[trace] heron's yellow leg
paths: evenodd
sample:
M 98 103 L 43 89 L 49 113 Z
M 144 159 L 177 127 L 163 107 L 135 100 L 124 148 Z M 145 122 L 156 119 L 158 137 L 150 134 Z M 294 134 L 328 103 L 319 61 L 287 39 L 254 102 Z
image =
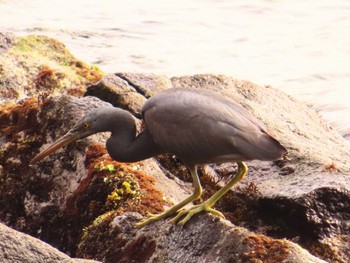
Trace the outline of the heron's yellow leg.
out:
M 185 210 L 179 212 L 177 216 L 171 220 L 175 223 L 182 217 L 184 216 L 186 217 L 177 223 L 182 226 L 186 224 L 187 221 L 191 219 L 192 216 L 203 211 L 205 211 L 221 217 L 224 217 L 222 213 L 217 210 L 213 209 L 212 206 L 225 194 L 239 181 L 247 174 L 248 169 L 244 162 L 238 162 L 238 169 L 235 176 L 224 186 L 212 196 L 207 200 L 201 204 L 197 205 Z
M 177 204 L 174 205 L 164 212 L 158 215 L 151 216 L 144 220 L 143 220 L 136 224 L 136 227 L 142 227 L 152 222 L 160 220 L 168 217 L 172 215 L 178 211 L 180 209 L 189 203 L 195 200 L 199 199 L 202 193 L 202 189 L 198 176 L 197 171 L 197 167 L 195 166 L 193 167 L 189 167 L 190 172 L 193 180 L 194 190 L 193 194 L 188 197 Z

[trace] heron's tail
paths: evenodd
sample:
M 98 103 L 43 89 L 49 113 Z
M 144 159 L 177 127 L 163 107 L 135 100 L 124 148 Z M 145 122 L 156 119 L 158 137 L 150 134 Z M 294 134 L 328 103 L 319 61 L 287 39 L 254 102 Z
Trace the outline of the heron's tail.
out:
M 255 138 L 254 140 L 249 140 L 245 141 L 245 147 L 242 147 L 243 151 L 242 153 L 249 159 L 256 159 L 266 161 L 270 161 L 282 159 L 287 153 L 286 148 L 276 139 L 264 131 L 264 132 L 260 134 L 259 138 Z

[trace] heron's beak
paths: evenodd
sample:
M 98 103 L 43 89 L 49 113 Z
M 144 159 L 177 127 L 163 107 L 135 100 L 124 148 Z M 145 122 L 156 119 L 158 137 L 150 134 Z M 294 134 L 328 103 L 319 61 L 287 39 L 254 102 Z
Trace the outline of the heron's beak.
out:
M 60 138 L 38 154 L 30 161 L 29 165 L 31 165 L 41 160 L 52 153 L 56 151 L 64 146 L 69 144 L 74 141 L 78 140 L 79 138 L 78 134 L 71 132 L 69 132 L 64 135 L 64 136 Z

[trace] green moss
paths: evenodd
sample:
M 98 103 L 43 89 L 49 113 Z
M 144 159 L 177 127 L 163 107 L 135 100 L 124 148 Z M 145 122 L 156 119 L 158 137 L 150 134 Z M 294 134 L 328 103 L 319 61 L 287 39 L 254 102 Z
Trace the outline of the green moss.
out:
M 67 50 L 63 44 L 53 39 L 51 39 L 45 36 L 29 35 L 29 36 L 18 38 L 15 42 L 15 44 L 12 50 L 13 53 L 22 54 L 27 56 L 30 58 L 34 58 L 42 60 L 50 60 L 54 59 L 59 61 L 62 66 L 71 66 L 72 62 L 76 60 L 72 54 Z
M 94 67 L 76 59 L 64 45 L 56 40 L 43 36 L 37 36 L 31 35 L 16 39 L 13 43 L 13 47 L 4 52 L 0 58 L 0 63 L 1 67 L 0 78 L 4 80 L 8 84 L 6 88 L 0 91 L 0 96 L 13 99 L 21 99 L 30 96 L 39 96 L 37 92 L 42 90 L 47 91 L 51 95 L 63 94 L 67 92 L 71 95 L 79 95 L 84 94 L 84 89 L 86 86 L 96 82 L 102 78 L 102 72 Z M 45 69 L 49 69 L 51 74 L 45 74 Z
M 154 179 L 135 168 L 135 164 L 131 165 L 124 164 L 113 161 L 107 154 L 106 150 L 103 146 L 95 144 L 97 145 L 91 145 L 86 153 L 86 160 L 85 164 L 89 171 L 89 181 L 84 182 L 80 185 L 84 185 L 84 191 L 79 193 L 79 196 L 88 196 L 84 192 L 103 193 L 103 195 L 99 199 L 102 210 L 106 211 L 116 209 L 120 213 L 127 211 L 133 211 L 138 212 L 143 215 L 150 213 L 156 214 L 162 212 L 165 204 L 162 193 L 155 189 L 154 184 Z M 115 171 L 111 174 L 109 170 L 112 166 Z M 82 207 L 84 206 L 75 204 L 74 207 Z M 91 203 L 91 200 L 86 200 L 85 203 Z M 88 205 L 87 207 L 92 207 Z
M 138 182 L 132 173 L 124 172 L 121 168 L 117 173 L 112 176 L 104 177 L 104 181 L 108 186 L 109 189 L 111 189 L 107 197 L 106 202 L 106 206 L 112 209 L 116 209 L 117 207 L 121 206 L 128 200 L 129 200 L 135 203 L 139 202 L 141 193 L 140 192 L 140 187 Z M 110 171 L 109 168 L 106 169 Z M 113 168 L 114 170 L 114 165 Z
M 89 226 L 84 229 L 82 237 L 78 247 L 76 256 L 81 258 L 98 260 L 104 262 L 149 262 L 150 257 L 154 254 L 157 244 L 153 238 L 143 235 L 134 236 L 134 231 L 131 229 L 125 231 L 117 224 L 112 223 L 116 215 L 111 211 L 100 216 Z
M 96 164 L 94 167 L 94 169 L 98 170 L 103 171 L 105 170 L 110 172 L 112 175 L 115 171 L 115 168 L 113 164 L 102 165 Z
M 44 42 L 42 37 L 38 36 L 31 35 L 26 37 L 18 38 L 16 42 L 15 43 L 14 50 L 21 52 L 32 52 L 43 46 Z
M 92 223 L 89 227 L 98 227 L 98 226 L 107 222 L 109 223 L 111 220 L 111 219 L 115 217 L 116 213 L 115 211 L 109 211 L 97 217 Z M 86 233 L 86 230 L 89 228 L 83 228 L 85 229 L 84 233 Z
M 115 211 L 109 211 L 99 216 L 88 226 L 83 228 L 82 232 L 82 236 L 80 242 L 80 244 L 85 244 L 83 243 L 88 242 L 94 238 L 94 237 L 90 235 L 96 235 L 96 229 L 104 230 L 108 229 L 108 226 L 111 221 L 115 217 L 116 213 Z M 102 230 L 100 233 L 102 238 L 104 239 L 103 237 L 105 233 Z
M 93 70 L 98 71 L 102 73 L 102 70 L 96 65 L 92 65 L 91 68 Z

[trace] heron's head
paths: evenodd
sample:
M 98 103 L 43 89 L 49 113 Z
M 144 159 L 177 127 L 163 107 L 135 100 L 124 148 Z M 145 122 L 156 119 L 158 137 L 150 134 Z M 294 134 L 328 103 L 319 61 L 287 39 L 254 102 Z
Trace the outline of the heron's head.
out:
M 37 155 L 31 160 L 29 164 L 33 164 L 37 162 L 66 145 L 67 145 L 77 140 L 85 138 L 91 135 L 99 132 L 106 131 L 106 123 L 108 123 L 111 113 L 116 108 L 108 107 L 98 108 L 92 110 L 74 125 L 74 127 L 63 136 L 58 139 Z

